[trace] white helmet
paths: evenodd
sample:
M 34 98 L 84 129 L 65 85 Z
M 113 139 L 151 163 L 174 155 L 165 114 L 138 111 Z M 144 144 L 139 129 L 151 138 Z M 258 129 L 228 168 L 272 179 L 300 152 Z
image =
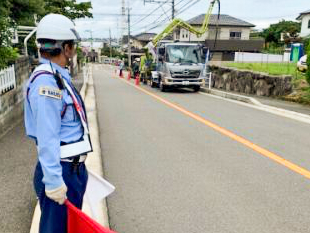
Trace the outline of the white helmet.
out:
M 75 24 L 68 18 L 62 15 L 58 14 L 49 14 L 45 16 L 44 16 L 39 23 L 36 34 L 36 39 L 49 39 L 58 41 L 75 40 L 80 40 L 80 36 L 79 35 L 75 29 Z

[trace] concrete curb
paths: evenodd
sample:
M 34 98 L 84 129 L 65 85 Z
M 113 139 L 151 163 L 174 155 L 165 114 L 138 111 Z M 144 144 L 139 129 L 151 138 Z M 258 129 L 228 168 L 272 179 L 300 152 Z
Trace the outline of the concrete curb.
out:
M 241 102 L 246 103 L 253 106 L 253 108 L 254 108 L 268 112 L 277 115 L 295 120 L 305 123 L 310 124 L 310 115 L 300 113 L 292 111 L 263 104 L 254 98 L 236 94 L 234 94 L 226 92 L 213 89 L 201 88 L 201 92 L 206 93 L 223 98 Z
M 231 99 L 256 105 L 261 105 L 261 103 L 255 99 L 253 98 L 241 95 L 235 94 L 230 93 L 213 89 L 201 88 L 201 92 L 207 93 L 218 96 L 225 98 Z
M 91 67 L 88 80 L 86 79 L 81 90 L 81 96 L 85 101 L 85 105 L 87 110 L 90 132 L 93 148 L 94 151 L 88 155 L 88 159 L 86 161 L 86 165 L 88 170 L 90 170 L 98 175 L 103 176 L 103 172 L 101 155 L 101 151 L 99 137 L 99 132 L 97 120 L 96 104 L 95 95 L 92 76 L 92 65 Z M 100 206 L 101 212 L 96 220 L 98 222 L 102 225 L 109 228 L 108 213 L 106 202 L 104 199 Z M 34 213 L 31 226 L 30 233 L 38 233 L 39 229 L 40 214 L 40 210 L 39 203 L 37 203 Z M 91 212 L 87 202 L 84 201 L 83 206 L 83 211 L 91 217 Z

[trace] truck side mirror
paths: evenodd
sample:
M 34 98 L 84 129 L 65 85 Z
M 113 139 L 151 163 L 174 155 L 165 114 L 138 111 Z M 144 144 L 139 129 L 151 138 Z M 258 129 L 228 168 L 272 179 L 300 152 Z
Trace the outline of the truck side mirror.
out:
M 206 47 L 203 47 L 202 51 L 203 49 L 203 53 L 205 56 L 208 51 L 210 49 Z
M 158 51 L 160 53 L 158 54 L 164 56 L 165 54 L 165 48 L 164 47 L 160 47 Z

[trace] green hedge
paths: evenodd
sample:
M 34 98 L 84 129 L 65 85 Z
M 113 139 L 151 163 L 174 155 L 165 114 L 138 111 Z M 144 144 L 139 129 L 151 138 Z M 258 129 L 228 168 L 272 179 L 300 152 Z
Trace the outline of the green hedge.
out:
M 0 49 L 0 70 L 8 66 L 8 65 L 13 63 L 14 61 L 18 56 L 18 54 L 17 49 L 15 49 L 11 47 L 7 47 L 1 46 Z
M 308 43 L 307 50 L 307 64 L 308 68 L 306 72 L 306 78 L 308 83 L 310 84 L 310 43 Z

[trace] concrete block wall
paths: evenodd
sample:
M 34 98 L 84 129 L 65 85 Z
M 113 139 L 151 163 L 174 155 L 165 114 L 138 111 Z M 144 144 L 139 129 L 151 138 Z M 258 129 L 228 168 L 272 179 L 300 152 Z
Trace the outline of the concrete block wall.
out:
M 24 56 L 17 59 L 15 63 L 15 68 L 16 88 L 0 96 L 0 135 L 4 133 L 20 120 L 22 119 L 23 113 L 24 88 L 29 77 L 30 71 L 29 57 Z
M 213 65 L 210 68 L 213 74 L 211 87 L 224 90 L 256 95 L 261 96 L 281 96 L 289 94 L 292 92 L 292 76 L 275 76 L 269 75 L 265 73 L 253 72 L 245 70 L 239 70 L 234 68 L 230 68 Z

